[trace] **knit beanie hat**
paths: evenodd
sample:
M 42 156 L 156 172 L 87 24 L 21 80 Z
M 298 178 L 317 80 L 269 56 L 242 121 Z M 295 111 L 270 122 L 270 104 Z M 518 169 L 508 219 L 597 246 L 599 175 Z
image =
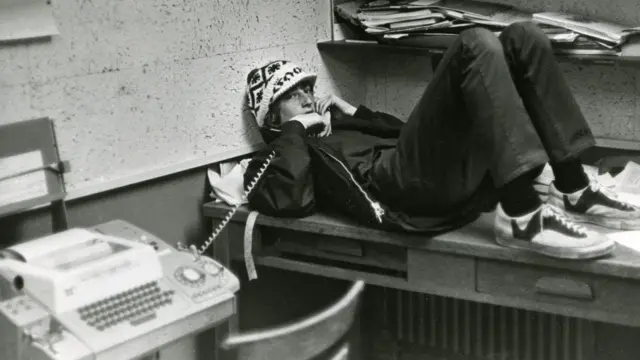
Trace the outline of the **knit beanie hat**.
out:
M 247 96 L 248 106 L 254 116 L 259 127 L 263 127 L 265 117 L 269 110 L 269 106 L 275 102 L 279 97 L 299 83 L 306 80 L 314 84 L 317 78 L 316 74 L 304 72 L 300 67 L 286 60 L 277 60 L 268 63 L 251 71 L 247 78 Z

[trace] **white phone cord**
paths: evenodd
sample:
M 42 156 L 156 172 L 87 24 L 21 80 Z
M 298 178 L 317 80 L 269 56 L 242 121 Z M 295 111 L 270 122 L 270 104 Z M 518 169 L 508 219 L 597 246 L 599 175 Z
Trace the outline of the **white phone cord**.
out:
M 224 228 L 231 219 L 235 213 L 244 202 L 259 180 L 264 173 L 276 154 L 274 149 L 269 155 L 251 183 L 248 185 L 243 197 L 243 201 L 241 201 L 232 208 L 216 228 L 206 242 L 201 246 L 200 250 L 197 250 L 197 255 L 202 255 L 215 240 L 218 235 Z M 192 251 L 196 249 L 194 244 L 190 247 Z

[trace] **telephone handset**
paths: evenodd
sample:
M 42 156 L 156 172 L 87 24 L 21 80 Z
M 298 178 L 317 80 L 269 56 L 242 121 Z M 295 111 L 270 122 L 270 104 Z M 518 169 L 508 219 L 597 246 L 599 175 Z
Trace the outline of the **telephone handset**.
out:
M 196 261 L 200 258 L 203 253 L 208 249 L 228 223 L 239 208 L 245 201 L 240 201 L 239 203 L 233 206 L 209 237 L 207 241 L 198 249 L 195 245 L 191 245 L 188 249 L 185 249 L 184 246 L 178 243 L 178 247 L 182 250 L 187 250 L 193 254 Z M 243 200 L 246 199 L 267 169 L 276 154 L 274 149 L 268 156 L 252 181 L 248 185 L 243 195 Z

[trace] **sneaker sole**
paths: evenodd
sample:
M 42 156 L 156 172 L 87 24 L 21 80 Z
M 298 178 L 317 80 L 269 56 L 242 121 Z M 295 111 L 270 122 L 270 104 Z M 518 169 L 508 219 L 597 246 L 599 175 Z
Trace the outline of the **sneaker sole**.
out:
M 573 248 L 558 248 L 539 245 L 531 242 L 519 240 L 509 239 L 496 235 L 495 240 L 499 245 L 512 248 L 528 250 L 551 257 L 563 259 L 569 259 L 573 260 L 584 259 L 591 259 L 604 256 L 610 254 L 615 248 L 616 244 L 613 240 L 588 248 L 577 249 Z
M 576 222 L 583 223 L 587 223 L 618 230 L 640 230 L 640 219 L 632 219 L 634 220 L 620 218 L 602 217 L 596 217 L 592 215 L 587 215 L 569 212 L 565 210 L 564 211 L 567 217 Z

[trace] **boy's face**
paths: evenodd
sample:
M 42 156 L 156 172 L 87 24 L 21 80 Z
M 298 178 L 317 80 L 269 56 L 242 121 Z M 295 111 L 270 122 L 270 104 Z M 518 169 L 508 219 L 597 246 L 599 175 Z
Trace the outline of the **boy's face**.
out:
M 295 116 L 310 113 L 315 111 L 315 101 L 313 87 L 310 83 L 300 83 L 284 94 L 278 99 L 278 103 L 275 109 L 278 109 L 281 125 Z

